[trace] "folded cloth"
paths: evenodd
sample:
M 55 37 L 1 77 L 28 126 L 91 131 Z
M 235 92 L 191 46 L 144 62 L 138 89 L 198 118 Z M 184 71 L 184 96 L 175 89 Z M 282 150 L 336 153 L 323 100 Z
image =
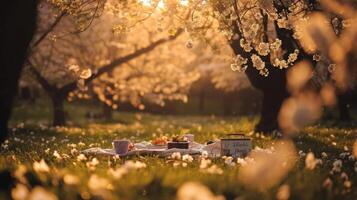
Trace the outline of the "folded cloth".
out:
M 154 145 L 148 142 L 142 142 L 134 144 L 135 150 L 130 151 L 125 154 L 116 154 L 115 149 L 104 149 L 96 147 L 85 150 L 81 152 L 88 155 L 102 155 L 113 156 L 118 155 L 122 157 L 136 155 L 141 156 L 152 155 L 156 155 L 160 157 L 166 157 L 172 155 L 172 153 L 178 152 L 182 154 L 196 155 L 200 155 L 205 152 L 210 157 L 215 157 L 220 156 L 220 141 L 218 141 L 208 145 L 200 144 L 192 141 L 189 145 L 189 149 L 176 149 L 178 148 L 167 149 L 166 145 Z

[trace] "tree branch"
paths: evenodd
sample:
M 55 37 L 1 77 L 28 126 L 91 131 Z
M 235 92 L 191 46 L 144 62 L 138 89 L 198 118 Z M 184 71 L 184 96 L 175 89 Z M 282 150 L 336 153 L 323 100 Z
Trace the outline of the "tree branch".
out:
M 40 44 L 47 36 L 57 25 L 61 20 L 65 14 L 65 12 L 62 12 L 55 20 L 47 30 L 31 45 L 31 48 L 34 48 Z
M 160 39 L 155 42 L 151 43 L 151 44 L 136 51 L 123 57 L 118 57 L 120 58 L 115 59 L 110 63 L 100 67 L 97 73 L 92 75 L 91 77 L 85 80 L 85 84 L 88 84 L 103 74 L 111 71 L 118 66 L 119 66 L 124 63 L 131 61 L 133 59 L 153 50 L 160 45 L 167 42 L 174 40 L 180 35 L 183 33 L 183 29 L 179 29 L 174 35 L 167 38 Z M 64 86 L 60 89 L 62 93 L 67 94 L 77 88 L 77 84 L 75 81 Z
M 34 66 L 32 62 L 28 60 L 27 61 L 27 62 L 29 66 L 30 71 L 33 73 L 36 79 L 47 93 L 52 94 L 57 88 L 48 82 Z

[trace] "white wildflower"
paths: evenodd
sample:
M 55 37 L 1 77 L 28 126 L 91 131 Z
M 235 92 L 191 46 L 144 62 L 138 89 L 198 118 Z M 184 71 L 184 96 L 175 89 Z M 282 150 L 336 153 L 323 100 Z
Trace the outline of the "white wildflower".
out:
M 81 162 L 82 161 L 86 161 L 87 159 L 87 157 L 83 154 L 81 154 L 77 156 L 77 161 Z
M 64 183 L 68 185 L 77 185 L 79 182 L 79 178 L 77 176 L 70 174 L 66 174 L 63 178 Z
M 206 168 L 210 165 L 212 161 L 209 159 L 202 158 L 200 164 L 199 168 L 201 169 L 205 169 Z
M 180 187 L 177 192 L 177 200 L 224 200 L 224 198 L 219 196 L 215 196 L 208 188 L 200 183 L 192 182 L 187 182 L 180 186 Z
M 342 161 L 340 160 L 335 160 L 333 164 L 333 167 L 331 173 L 337 173 L 341 172 L 342 165 Z
M 43 160 L 42 158 L 40 162 L 35 161 L 33 164 L 33 169 L 37 172 L 49 172 L 50 168 L 49 167 L 45 161 L 44 158 Z
M 17 184 L 16 187 L 11 190 L 11 195 L 14 200 L 26 200 L 29 193 L 29 191 L 27 187 L 23 184 Z
M 193 157 L 187 154 L 182 156 L 182 160 L 186 162 L 192 162 L 193 161 Z
M 173 159 L 180 160 L 181 158 L 181 153 L 179 152 L 175 152 L 171 154 L 173 155 L 169 156 Z
M 280 186 L 277 192 L 276 197 L 277 200 L 288 200 L 290 196 L 290 186 L 286 184 L 285 184 L 281 186 Z
M 313 153 L 311 152 L 309 152 L 306 157 L 305 160 L 305 168 L 310 169 L 308 170 L 312 170 L 315 169 L 317 162 Z
M 52 193 L 39 186 L 38 186 L 33 189 L 32 190 L 28 198 L 28 200 L 57 200 L 57 197 Z

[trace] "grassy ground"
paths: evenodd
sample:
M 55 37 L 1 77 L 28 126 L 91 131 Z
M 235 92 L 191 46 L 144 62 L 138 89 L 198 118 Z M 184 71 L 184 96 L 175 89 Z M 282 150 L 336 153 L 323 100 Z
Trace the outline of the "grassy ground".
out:
M 54 128 L 48 127 L 50 117 L 50 110 L 43 105 L 29 106 L 20 105 L 16 107 L 11 125 L 12 129 L 8 142 L 1 147 L 0 166 L 0 173 L 2 191 L 0 198 L 7 198 L 11 190 L 13 196 L 30 193 L 30 198 L 38 194 L 50 196 L 54 194 L 60 199 L 175 199 L 177 191 L 183 184 L 191 181 L 200 183 L 208 188 L 203 189 L 195 185 L 189 186 L 203 199 L 209 199 L 204 196 L 206 192 L 229 199 L 287 199 L 353 199 L 357 199 L 357 168 L 356 161 L 350 154 L 353 144 L 357 137 L 357 125 L 351 124 L 345 125 L 328 122 L 305 128 L 294 141 L 298 154 L 296 163 L 286 176 L 281 177 L 277 183 L 268 188 L 258 190 L 247 186 L 238 179 L 241 164 L 234 165 L 223 158 L 213 159 L 206 169 L 202 167 L 202 159 L 198 157 L 191 162 L 180 159 L 165 159 L 154 157 L 133 157 L 125 159 L 120 159 L 108 157 L 86 157 L 87 161 L 78 156 L 81 150 L 91 147 L 98 147 L 109 148 L 113 139 L 126 138 L 134 142 L 151 139 L 160 135 L 171 135 L 190 132 L 195 135 L 195 140 L 202 143 L 219 138 L 228 133 L 242 132 L 249 133 L 258 119 L 254 117 L 244 117 L 226 118 L 211 116 L 164 116 L 141 113 L 115 113 L 113 122 L 107 123 L 100 121 L 89 121 L 83 117 L 87 109 L 96 109 L 77 105 L 67 106 L 70 116 L 70 126 Z M 268 148 L 276 141 L 271 138 L 256 134 L 252 134 L 254 147 Z M 306 169 L 305 162 L 307 152 L 313 152 L 316 158 L 321 159 L 320 163 L 313 170 Z M 332 171 L 336 159 L 342 161 L 341 171 Z M 274 160 L 264 173 L 268 173 L 277 167 Z M 46 164 L 37 164 L 42 158 Z M 130 161 L 137 162 L 133 165 Z

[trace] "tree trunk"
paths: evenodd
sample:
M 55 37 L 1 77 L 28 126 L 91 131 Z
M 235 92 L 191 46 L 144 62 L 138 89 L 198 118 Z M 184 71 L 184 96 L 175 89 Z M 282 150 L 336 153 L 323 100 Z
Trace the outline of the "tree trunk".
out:
M 25 60 L 27 56 L 27 50 L 36 28 L 37 5 L 37 1 L 21 0 L 12 0 L 10 1 L 2 2 L 0 9 L 0 22 L 1 26 L 0 35 L 0 106 L 0 144 L 7 138 L 7 127 L 12 109 L 12 102 L 16 94 L 18 87 L 18 80 Z
M 223 95 L 222 102 L 224 110 L 224 114 L 225 116 L 229 116 L 232 115 L 232 103 L 234 102 L 230 101 L 233 99 L 231 97 L 233 96 L 229 93 L 224 93 Z
M 105 104 L 103 104 L 103 108 L 102 113 L 103 111 L 102 115 L 105 121 L 111 121 L 112 119 L 112 108 L 109 106 Z
M 284 100 L 288 97 L 288 92 L 287 94 L 286 90 L 275 88 L 277 89 L 275 91 L 264 89 L 266 90 L 262 90 L 263 94 L 263 100 L 261 112 L 261 118 L 259 122 L 256 126 L 255 131 L 260 132 L 270 132 L 279 129 L 278 119 L 278 115 L 282 104 Z
M 204 112 L 205 102 L 205 92 L 203 88 L 201 88 L 201 91 L 199 93 L 199 109 L 200 113 L 203 113 Z
M 264 77 L 258 74 L 258 71 L 252 67 L 248 67 L 246 71 L 247 76 L 253 86 L 259 90 L 263 93 L 263 99 L 261 111 L 261 118 L 259 122 L 255 127 L 255 131 L 260 132 L 271 132 L 279 129 L 278 119 L 278 115 L 282 104 L 285 99 L 289 97 L 289 94 L 286 88 L 286 69 L 278 69 L 270 65 L 267 66 L 269 73 L 268 77 Z
M 53 109 L 53 126 L 64 126 L 66 123 L 66 118 L 64 108 L 64 98 L 61 98 L 55 95 L 55 96 L 50 99 L 52 99 Z
M 349 114 L 348 101 L 348 94 L 343 94 L 338 96 L 338 101 L 339 115 L 339 119 L 342 121 L 350 121 L 351 119 L 350 112 Z

